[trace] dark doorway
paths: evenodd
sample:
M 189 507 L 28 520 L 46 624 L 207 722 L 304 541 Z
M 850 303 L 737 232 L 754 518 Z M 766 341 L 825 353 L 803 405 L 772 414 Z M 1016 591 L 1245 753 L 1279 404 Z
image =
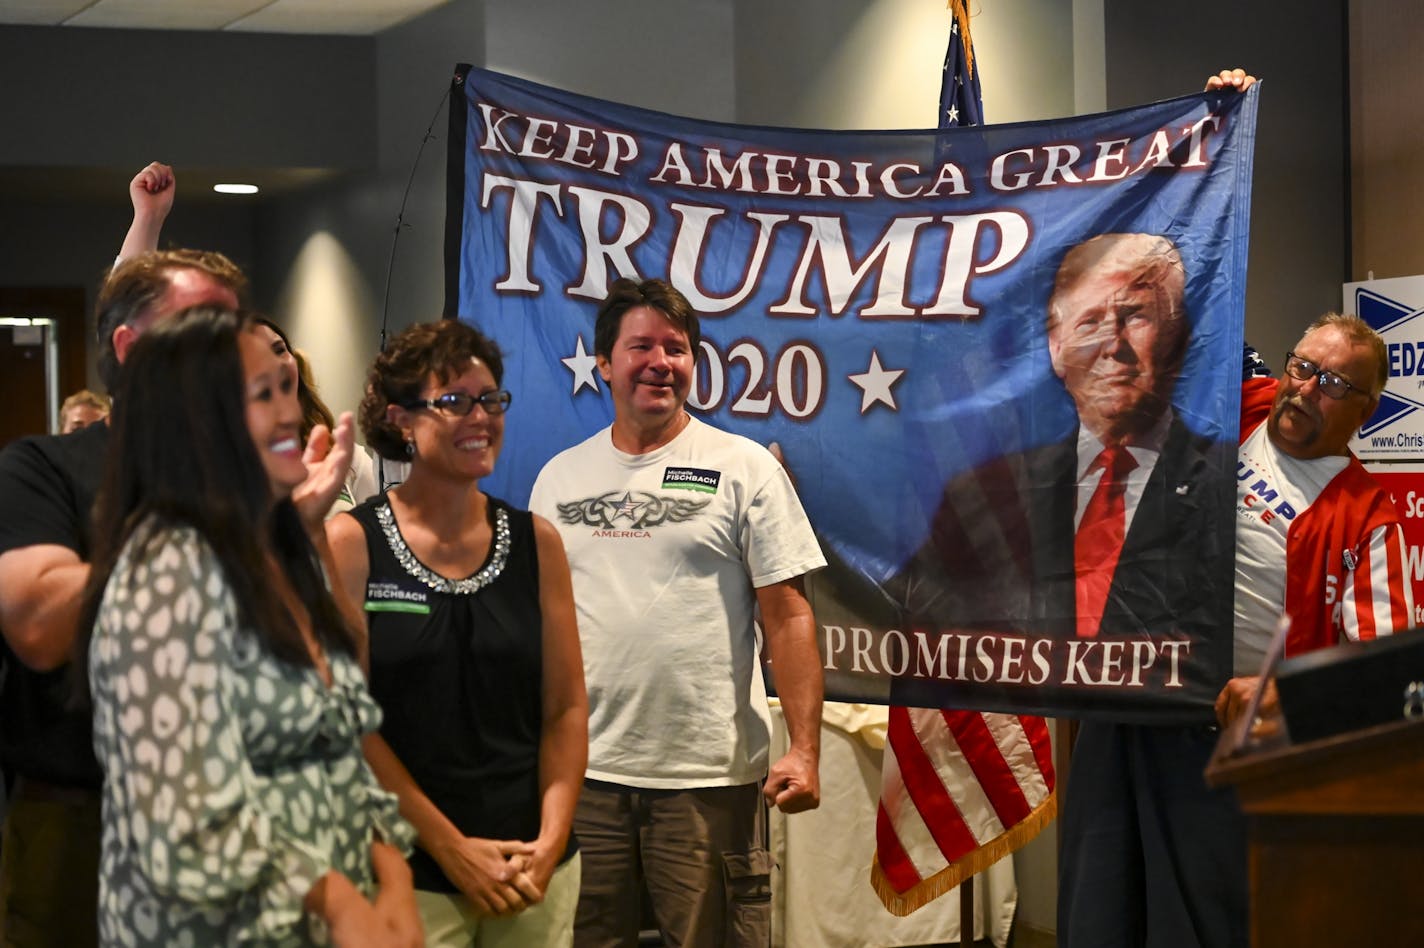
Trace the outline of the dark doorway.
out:
M 0 448 L 20 436 L 48 433 L 50 425 L 46 393 L 44 330 L 6 324 L 0 327 L 0 404 L 5 408 L 0 414 Z M 58 396 L 59 400 L 86 386 L 88 357 L 85 327 L 85 290 L 75 287 L 0 287 L 0 316 L 9 319 L 43 319 L 51 322 L 58 339 Z

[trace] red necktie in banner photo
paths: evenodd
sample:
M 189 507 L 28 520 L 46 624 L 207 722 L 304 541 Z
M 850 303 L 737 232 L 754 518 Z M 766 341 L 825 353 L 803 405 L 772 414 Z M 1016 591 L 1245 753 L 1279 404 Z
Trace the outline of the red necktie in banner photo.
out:
M 1128 475 L 1137 465 L 1126 447 L 1104 448 L 1088 470 L 1102 470 L 1102 476 L 1084 512 L 1075 535 L 1075 555 L 1077 632 L 1078 638 L 1092 638 L 1098 634 L 1112 580 L 1123 548 L 1126 516 L 1124 498 Z

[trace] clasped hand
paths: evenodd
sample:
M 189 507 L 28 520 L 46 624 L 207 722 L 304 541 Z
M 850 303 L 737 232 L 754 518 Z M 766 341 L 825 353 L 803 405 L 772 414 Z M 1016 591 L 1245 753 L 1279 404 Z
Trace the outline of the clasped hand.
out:
M 536 867 L 536 844 L 515 840 L 496 840 L 472 837 L 466 837 L 444 854 L 440 862 L 447 876 L 469 900 L 478 913 L 488 916 L 505 916 L 514 914 L 543 900 L 549 877 Z

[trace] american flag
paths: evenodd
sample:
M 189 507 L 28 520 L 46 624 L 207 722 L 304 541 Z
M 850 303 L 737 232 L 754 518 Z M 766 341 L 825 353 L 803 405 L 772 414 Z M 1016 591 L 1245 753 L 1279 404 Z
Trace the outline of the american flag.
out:
M 1056 814 L 1055 780 L 1047 722 L 1041 717 L 953 710 L 898 708 L 890 708 L 877 827 L 877 847 L 871 882 L 888 911 L 904 916 L 955 887 L 1031 840 Z
M 877 817 L 877 847 L 870 880 L 888 911 L 904 916 L 955 887 L 1031 840 L 1056 814 L 1055 778 L 1047 723 L 1041 717 L 967 711 L 892 707 L 882 773 L 882 791 Z M 964 0 L 950 0 L 953 18 L 942 80 L 939 123 L 942 128 L 983 124 L 982 101 Z
M 983 125 L 983 109 L 979 78 L 974 66 L 974 56 L 969 27 L 969 19 L 964 0 L 951 0 L 949 6 L 953 15 L 943 70 L 940 98 L 939 128 Z

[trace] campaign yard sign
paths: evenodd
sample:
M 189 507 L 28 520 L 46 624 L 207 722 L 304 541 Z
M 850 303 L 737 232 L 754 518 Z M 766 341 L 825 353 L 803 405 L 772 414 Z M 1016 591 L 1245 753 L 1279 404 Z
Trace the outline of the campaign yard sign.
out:
M 1363 461 L 1418 461 L 1424 458 L 1424 385 L 1424 302 L 1424 275 L 1348 283 L 1344 285 L 1344 312 L 1357 314 L 1384 337 L 1388 355 L 1389 379 L 1377 409 L 1351 441 L 1350 448 Z

